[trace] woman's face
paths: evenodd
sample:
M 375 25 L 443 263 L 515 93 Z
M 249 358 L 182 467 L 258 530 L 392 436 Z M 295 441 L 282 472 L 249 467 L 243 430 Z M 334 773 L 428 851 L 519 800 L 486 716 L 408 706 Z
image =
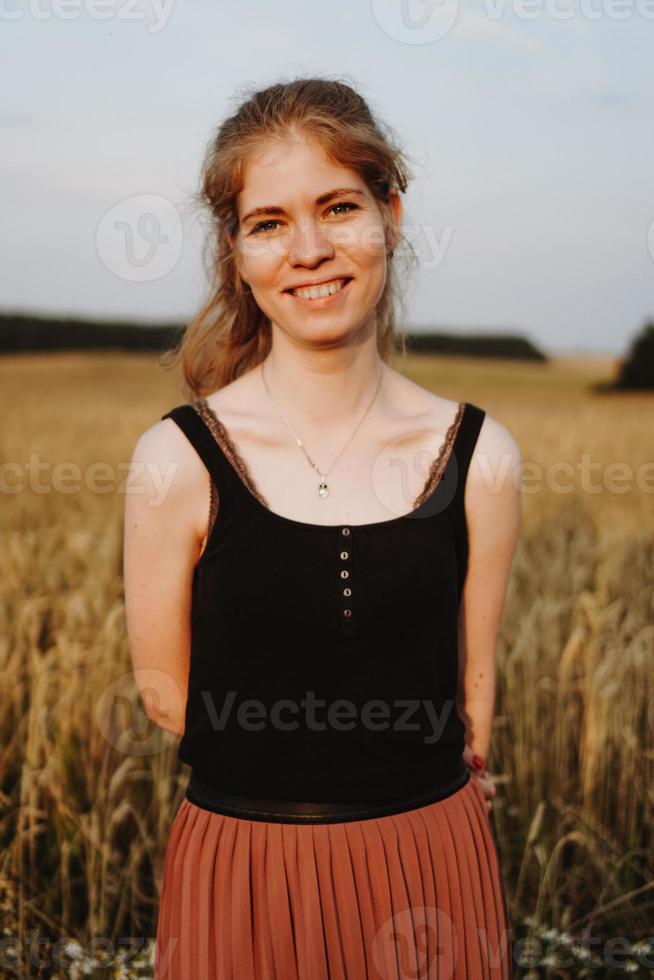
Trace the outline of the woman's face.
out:
M 386 280 L 387 245 L 380 206 L 357 173 L 329 160 L 317 145 L 298 140 L 281 142 L 270 140 L 245 165 L 243 188 L 237 199 L 239 226 L 234 244 L 239 272 L 251 288 L 256 303 L 271 321 L 297 342 L 308 345 L 343 343 L 373 321 L 375 308 L 383 292 Z M 391 213 L 398 228 L 402 209 L 398 193 L 391 196 Z

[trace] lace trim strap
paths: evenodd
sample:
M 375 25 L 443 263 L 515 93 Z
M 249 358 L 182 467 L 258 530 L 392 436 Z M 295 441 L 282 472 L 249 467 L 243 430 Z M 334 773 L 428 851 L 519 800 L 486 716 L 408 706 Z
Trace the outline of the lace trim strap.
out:
M 203 396 L 191 404 L 206 423 L 228 460 L 251 492 L 264 506 L 268 507 L 267 502 L 256 486 L 250 474 L 245 462 L 240 455 L 227 430 Z
M 443 473 L 449 459 L 465 410 L 465 402 L 459 402 L 454 420 L 447 429 L 445 438 L 437 456 L 432 462 L 425 485 L 414 501 L 414 508 L 420 506 L 427 497 L 431 495 L 442 478 Z
M 256 486 L 250 475 L 244 460 L 240 456 L 225 427 L 215 413 L 210 407 L 204 397 L 200 397 L 191 405 L 205 422 L 229 462 L 252 493 L 264 506 L 268 506 L 265 499 Z M 218 514 L 219 492 L 212 477 L 210 480 L 210 500 L 205 545 L 212 532 Z
M 214 524 L 217 517 L 218 509 L 218 492 L 214 481 L 211 477 L 210 482 L 210 501 L 207 531 L 207 540 L 213 529 Z

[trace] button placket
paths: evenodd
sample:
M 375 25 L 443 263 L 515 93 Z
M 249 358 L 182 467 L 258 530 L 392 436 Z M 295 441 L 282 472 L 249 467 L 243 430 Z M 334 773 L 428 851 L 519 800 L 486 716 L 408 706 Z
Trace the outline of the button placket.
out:
M 338 562 L 338 575 L 340 587 L 341 604 L 340 602 L 342 628 L 344 632 L 350 632 L 353 627 L 353 592 L 351 576 L 352 533 L 350 528 L 346 526 L 340 528 Z

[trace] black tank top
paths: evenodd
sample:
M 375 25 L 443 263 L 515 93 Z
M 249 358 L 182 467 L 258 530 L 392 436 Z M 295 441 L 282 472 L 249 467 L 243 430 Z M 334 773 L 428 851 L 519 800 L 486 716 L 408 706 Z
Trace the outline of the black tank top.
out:
M 316 525 L 287 518 L 268 509 L 227 431 L 203 397 L 165 413 L 182 429 L 210 473 L 212 493 L 207 543 L 192 573 L 191 656 L 184 730 L 177 756 L 192 768 L 188 797 L 211 808 L 230 813 L 229 802 L 273 801 L 289 814 L 301 812 L 295 804 L 352 807 L 353 813 L 399 812 L 422 800 L 439 799 L 465 784 L 471 775 L 463 759 L 465 727 L 455 708 L 458 673 L 458 613 L 467 566 L 468 544 L 464 504 L 466 476 L 485 412 L 474 404 L 462 401 L 413 509 L 406 515 L 366 524 Z

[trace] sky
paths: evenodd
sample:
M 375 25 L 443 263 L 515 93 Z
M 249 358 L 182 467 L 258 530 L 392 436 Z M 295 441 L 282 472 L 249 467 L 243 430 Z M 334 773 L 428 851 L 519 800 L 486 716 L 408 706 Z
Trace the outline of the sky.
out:
M 198 184 L 202 154 L 215 129 L 249 89 L 298 76 L 323 75 L 352 83 L 391 129 L 410 159 L 413 178 L 404 200 L 405 233 L 418 253 L 418 266 L 407 280 L 407 329 L 519 333 L 549 352 L 621 353 L 654 311 L 654 0 L 330 0 L 328 7 L 299 0 L 185 0 L 0 0 L 0 54 L 6 75 L 0 104 L 2 221 L 0 309 L 157 322 L 190 318 L 206 294 L 202 259 L 203 221 L 188 205 Z

